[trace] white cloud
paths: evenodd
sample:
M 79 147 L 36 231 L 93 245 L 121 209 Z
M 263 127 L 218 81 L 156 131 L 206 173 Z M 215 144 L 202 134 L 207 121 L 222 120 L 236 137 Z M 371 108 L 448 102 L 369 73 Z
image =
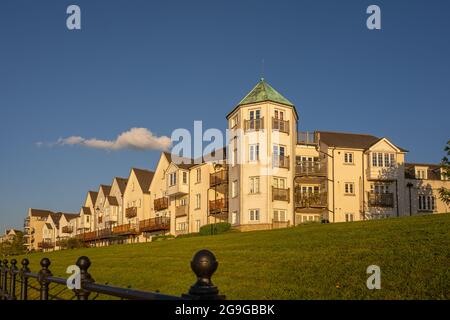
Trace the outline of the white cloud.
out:
M 55 144 L 48 144 L 51 146 L 56 145 L 60 146 L 75 145 L 79 145 L 90 148 L 110 150 L 120 150 L 124 149 L 143 150 L 169 150 L 172 142 L 170 138 L 166 136 L 155 136 L 152 132 L 145 128 L 133 128 L 128 131 L 122 133 L 114 140 L 102 140 L 95 138 L 88 139 L 78 136 L 72 136 L 65 138 L 60 138 Z M 38 142 L 37 145 L 42 146 L 43 142 Z

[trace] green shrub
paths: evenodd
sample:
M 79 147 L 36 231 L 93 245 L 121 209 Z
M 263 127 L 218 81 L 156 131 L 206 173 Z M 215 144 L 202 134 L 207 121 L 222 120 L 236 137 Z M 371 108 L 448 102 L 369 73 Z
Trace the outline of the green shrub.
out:
M 211 224 L 206 225 L 201 227 L 200 230 L 200 235 L 207 235 L 218 234 L 226 232 L 230 230 L 231 226 L 231 224 L 230 223 L 222 222 L 221 223 Z
M 160 241 L 172 239 L 176 238 L 172 235 L 157 235 L 159 236 L 154 236 L 152 237 L 152 241 Z
M 75 238 L 71 238 L 67 239 L 61 240 L 61 248 L 64 249 L 73 249 L 86 247 L 85 243 L 79 239 Z
M 189 233 L 187 234 L 178 235 L 176 238 L 178 239 L 181 238 L 187 238 L 196 237 L 200 236 L 200 233 Z

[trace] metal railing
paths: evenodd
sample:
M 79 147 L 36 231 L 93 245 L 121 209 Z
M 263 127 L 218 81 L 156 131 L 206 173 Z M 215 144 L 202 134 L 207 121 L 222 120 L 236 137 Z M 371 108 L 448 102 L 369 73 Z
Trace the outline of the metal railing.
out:
M 222 184 L 227 184 L 228 182 L 228 170 L 220 170 L 220 171 L 213 173 L 210 174 L 210 187 L 213 187 Z
M 317 145 L 318 143 L 318 135 L 314 132 L 298 132 L 297 140 L 297 144 L 312 145 Z
M 322 161 L 299 161 L 296 165 L 296 175 L 299 176 L 326 176 L 327 174 L 327 167 L 326 162 Z
M 285 201 L 289 202 L 290 200 L 290 188 L 282 188 L 272 187 L 272 201 L 276 200 L 277 201 Z
M 157 217 L 148 219 L 139 222 L 139 232 L 149 232 L 166 230 L 170 230 L 170 217 Z
M 59 295 L 69 290 L 72 292 L 70 299 L 84 300 L 95 299 L 101 294 L 111 297 L 132 300 L 224 300 L 225 296 L 219 294 L 218 288 L 212 284 L 211 278 L 218 266 L 218 262 L 213 253 L 207 250 L 200 250 L 194 256 L 191 262 L 191 268 L 197 277 L 196 283 L 189 289 L 188 293 L 179 296 L 168 295 L 159 293 L 128 289 L 95 283 L 95 281 L 89 272 L 91 262 L 89 258 L 85 256 L 79 257 L 76 263 L 80 270 L 80 289 L 69 289 L 67 285 L 67 279 L 53 276 L 49 268 L 51 261 L 47 258 L 43 258 L 40 262 L 41 269 L 36 274 L 29 269 L 29 260 L 25 258 L 21 261 L 22 269 L 17 268 L 17 259 L 12 259 L 9 267 L 7 259 L 0 261 L 0 300 L 28 300 L 33 299 L 30 294 L 30 289 L 39 292 L 38 300 L 66 300 Z M 50 289 L 50 284 L 65 286 L 55 294 Z M 37 287 L 31 284 L 29 280 L 33 280 L 37 282 Z M 91 297 L 92 292 L 97 296 Z
M 273 130 L 289 134 L 289 121 L 275 118 L 273 116 L 272 121 L 272 128 Z
M 246 125 L 244 127 L 245 131 L 250 131 L 254 130 L 256 131 L 264 129 L 264 119 L 262 116 L 262 118 L 246 120 L 245 120 L 244 124 Z
M 312 208 L 316 207 L 317 208 L 326 207 L 328 203 L 327 192 L 324 191 L 320 192 L 303 192 L 300 190 L 296 190 L 294 194 L 294 202 L 296 207 L 301 208 Z
M 274 168 L 284 168 L 288 169 L 290 168 L 289 161 L 289 156 L 279 155 L 273 155 L 272 158 L 272 163 Z
M 369 207 L 394 207 L 394 197 L 393 193 L 374 193 L 368 192 L 368 203 Z
M 154 210 L 157 211 L 163 210 L 167 209 L 169 205 L 169 201 L 167 197 L 163 197 L 154 200 Z
M 228 200 L 224 198 L 221 199 L 214 200 L 210 200 L 209 203 L 209 213 L 212 214 L 217 214 L 225 212 L 229 211 L 228 210 Z

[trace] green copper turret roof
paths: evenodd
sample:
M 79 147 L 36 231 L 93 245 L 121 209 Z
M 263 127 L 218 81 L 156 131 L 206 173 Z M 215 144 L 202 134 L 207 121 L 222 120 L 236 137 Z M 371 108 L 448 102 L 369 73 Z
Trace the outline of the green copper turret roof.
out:
M 294 104 L 284 97 L 272 87 L 263 79 L 247 94 L 247 96 L 237 105 L 242 105 L 255 103 L 267 101 L 270 101 L 290 106 L 294 106 Z

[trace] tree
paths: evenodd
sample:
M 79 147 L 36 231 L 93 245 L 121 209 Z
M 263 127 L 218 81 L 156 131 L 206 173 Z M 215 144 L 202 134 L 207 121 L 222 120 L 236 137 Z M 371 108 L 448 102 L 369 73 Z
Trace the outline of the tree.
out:
M 6 241 L 1 244 L 0 251 L 1 255 L 5 256 L 16 255 L 20 255 L 25 253 L 25 249 L 23 233 L 21 232 L 17 232 L 13 240 L 9 242 L 7 241 Z
M 447 156 L 450 156 L 450 139 L 447 143 L 447 145 L 444 149 L 445 152 L 446 150 L 447 155 L 442 160 L 442 173 L 445 179 L 450 179 L 450 164 L 449 160 Z M 449 205 L 450 203 L 450 189 L 448 189 L 444 187 L 443 187 L 439 189 L 440 200 L 441 199 L 445 204 Z

